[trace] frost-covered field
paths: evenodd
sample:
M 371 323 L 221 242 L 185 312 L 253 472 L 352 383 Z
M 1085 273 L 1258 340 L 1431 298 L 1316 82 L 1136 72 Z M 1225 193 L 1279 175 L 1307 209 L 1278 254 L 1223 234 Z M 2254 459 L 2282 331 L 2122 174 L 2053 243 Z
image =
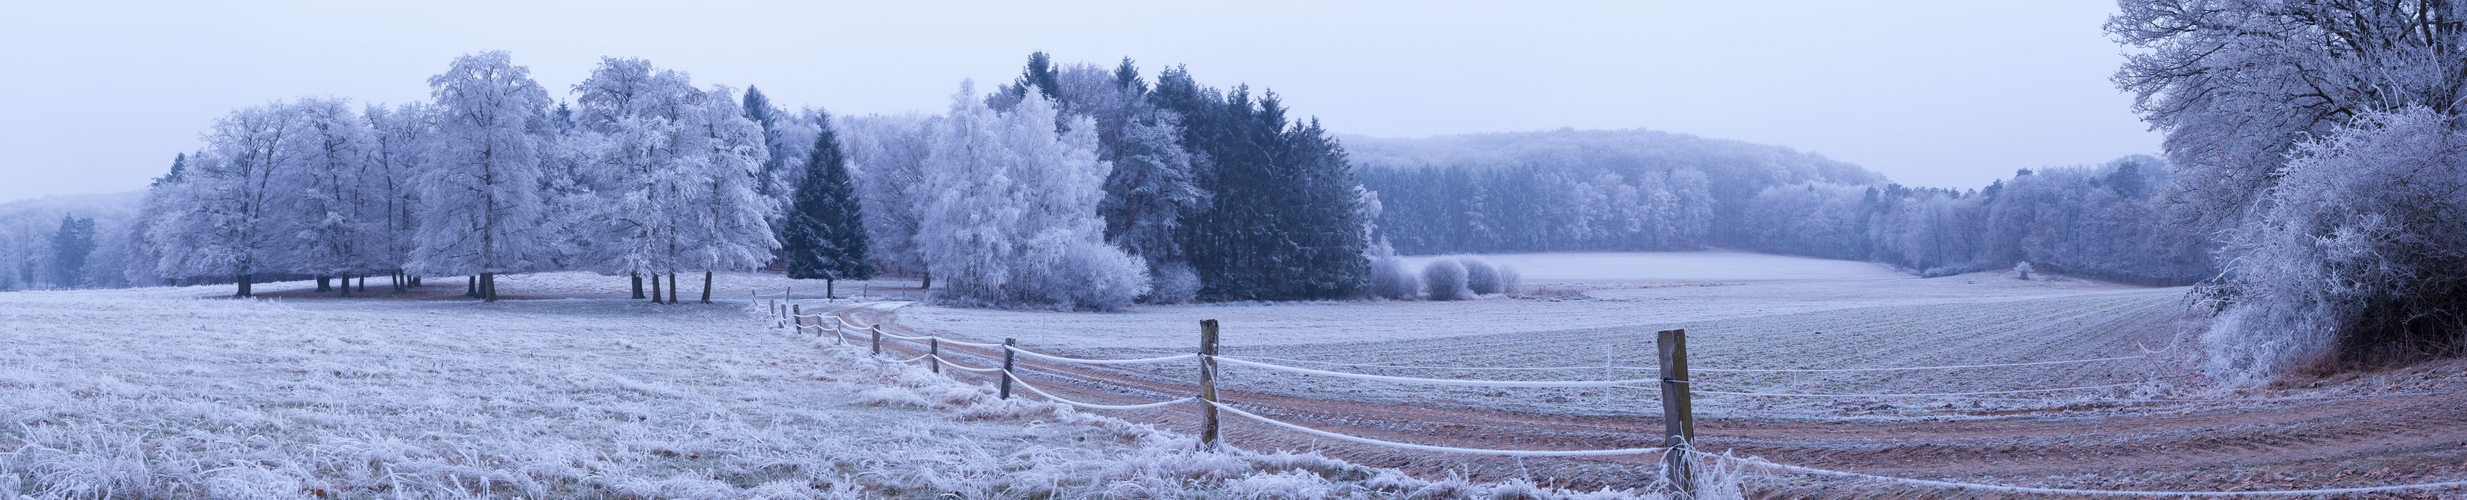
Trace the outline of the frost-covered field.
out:
M 433 300 L 229 300 L 225 286 L 95 291 L 0 293 L 0 469 L 0 497 L 226 498 L 509 497 L 733 498 L 890 497 L 1296 497 L 1547 493 L 1527 485 L 1426 481 L 1306 455 L 1194 453 L 1187 438 L 1041 403 L 995 400 L 982 388 L 867 359 L 858 351 L 768 328 L 737 289 L 725 304 L 660 306 L 620 299 L 508 300 L 492 304 Z M 510 277 L 499 287 L 516 296 L 621 292 L 622 279 L 565 273 Z M 272 295 L 297 295 L 304 282 L 262 285 Z M 728 275 L 720 283 L 762 284 L 760 276 Z M 437 279 L 430 289 L 461 284 Z
M 2149 289 L 2078 280 L 2018 280 L 2005 271 L 1926 279 L 1884 272 L 1874 264 L 1730 252 L 1678 252 L 1630 254 L 1527 254 L 1483 257 L 1525 270 L 1527 286 L 1565 286 L 1586 290 L 1586 297 L 1572 300 L 1493 297 L 1458 302 L 1394 301 L 1152 306 L 1115 314 L 1072 314 L 911 306 L 896 311 L 900 324 L 990 342 L 1013 336 L 1024 346 L 1093 356 L 1192 351 L 1201 319 L 1219 319 L 1226 354 L 1304 366 L 1407 376 L 1508 379 L 1631 379 L 1652 377 L 1654 331 L 1688 329 L 1692 366 L 1703 369 L 1848 368 L 1987 364 L 2132 356 L 2165 347 L 2176 331 L 2184 288 Z M 1696 374 L 1697 389 L 1742 392 L 1894 394 L 1995 391 L 2119 384 L 2137 385 L 2106 390 L 1936 398 L 1803 398 L 1699 397 L 1698 412 L 1712 416 L 1819 417 L 1921 414 L 2057 406 L 2168 389 L 2151 376 L 2168 357 L 2158 359 L 2025 367 L 1889 373 Z M 1228 368 L 1228 383 L 1247 389 L 1374 401 L 1585 414 L 1650 414 L 1648 388 L 1600 390 L 1499 390 L 1395 385 Z M 1404 367 L 1592 367 L 1564 372 L 1465 370 L 1352 366 L 1365 364 Z M 1176 376 L 1189 370 L 1172 366 L 1159 376 Z

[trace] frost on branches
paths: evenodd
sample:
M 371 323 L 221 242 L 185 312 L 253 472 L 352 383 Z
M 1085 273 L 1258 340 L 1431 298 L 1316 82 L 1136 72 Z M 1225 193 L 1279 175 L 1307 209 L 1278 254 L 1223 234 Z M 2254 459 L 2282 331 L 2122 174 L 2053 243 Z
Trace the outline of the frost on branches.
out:
M 931 124 L 932 149 L 923 166 L 923 192 L 917 243 L 927 265 L 949 281 L 943 296 L 952 301 L 1003 306 L 1057 306 L 1087 309 L 1118 309 L 1149 289 L 1145 262 L 1102 242 L 1103 223 L 1095 212 L 1110 165 L 1097 159 L 1093 120 L 1076 118 L 1067 132 L 1055 132 L 1056 111 L 1051 101 L 1031 94 L 1009 112 L 996 112 L 976 96 L 972 83 L 963 83 L 947 116 Z
M 2235 233 L 2230 250 L 2241 257 L 2230 263 L 2224 283 L 2204 291 L 2223 308 L 2204 340 L 2213 347 L 2211 372 L 2238 378 L 2260 378 L 2308 363 L 2373 363 L 2461 353 L 2467 324 L 2467 260 L 2467 186 L 2467 135 L 2456 119 L 2417 107 L 2394 112 L 2371 112 L 2326 139 L 2298 144 L 2277 187 L 2263 197 L 2267 212 Z
M 2460 353 L 2462 345 L 2459 245 L 2458 119 L 2467 94 L 2467 3 L 2397 0 L 2330 2 L 2127 0 L 2106 28 L 2125 44 L 2140 49 L 2114 78 L 2120 87 L 2137 94 L 2136 110 L 2167 135 L 2166 146 L 2181 175 L 2172 195 L 2189 220 L 2230 232 L 2232 243 L 2221 256 L 2228 273 L 2203 292 L 2220 311 L 2209 331 L 2212 373 L 2248 383 L 2302 365 L 2330 368 Z

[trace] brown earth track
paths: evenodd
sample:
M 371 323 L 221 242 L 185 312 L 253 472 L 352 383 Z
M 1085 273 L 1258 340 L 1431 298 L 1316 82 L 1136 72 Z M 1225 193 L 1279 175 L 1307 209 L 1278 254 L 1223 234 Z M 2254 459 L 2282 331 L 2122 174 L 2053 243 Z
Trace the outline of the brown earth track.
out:
M 2041 487 L 2178 491 L 2340 488 L 2467 480 L 2467 395 L 2448 393 L 2331 400 L 2073 407 L 1953 420 L 1911 419 L 1800 421 L 1747 418 L 1704 419 L 1698 423 L 1698 448 L 1802 466 L 1889 476 Z M 1339 433 L 1431 445 L 1504 449 L 1592 449 L 1658 446 L 1660 419 L 1552 415 L 1493 411 L 1432 401 L 1397 404 L 1311 398 L 1220 388 L 1220 399 L 1264 416 Z M 1658 455 L 1568 458 L 1513 458 L 1410 451 L 1337 441 L 1292 432 L 1226 415 L 1226 443 L 1246 449 L 1314 451 L 1367 466 L 1396 468 L 1427 477 L 1458 475 L 1477 480 L 1530 479 L 1543 484 L 1585 489 L 1646 487 L 1658 472 Z M 1023 357 L 1016 362 L 1022 378 L 1060 396 L 1098 404 L 1132 404 L 1186 397 L 1197 389 L 1144 372 L 1095 366 L 1057 365 Z M 1836 496 L 1889 497 L 1977 496 L 1981 493 L 1781 476 L 1752 483 L 1752 494 L 1777 497 Z M 1164 428 L 1195 432 L 1196 408 L 1182 406 L 1107 414 Z M 973 366 L 999 366 L 1000 354 L 989 350 L 945 345 L 945 356 Z M 834 314 L 866 314 L 864 321 L 903 335 L 919 335 L 877 311 L 841 309 Z M 2467 493 L 2467 489 L 2357 496 L 2375 498 L 2436 498 Z M 885 340 L 885 351 L 914 357 L 922 348 Z M 993 383 L 989 376 L 946 369 L 955 378 Z M 1014 397 L 1037 397 L 1021 389 Z

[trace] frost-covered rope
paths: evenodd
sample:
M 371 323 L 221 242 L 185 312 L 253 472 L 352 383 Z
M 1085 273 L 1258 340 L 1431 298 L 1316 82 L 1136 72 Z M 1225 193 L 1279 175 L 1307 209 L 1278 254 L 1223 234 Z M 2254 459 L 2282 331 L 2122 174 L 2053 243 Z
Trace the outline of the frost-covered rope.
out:
M 2117 384 L 2038 389 L 1995 391 L 1925 393 L 1863 394 L 1833 393 L 1772 393 L 1701 390 L 1692 390 L 1692 394 L 1732 395 L 1741 396 L 1810 397 L 1863 398 L 1904 397 L 1933 397 L 2014 394 L 2103 389 L 2135 386 L 2139 383 Z
M 1053 395 L 1031 384 L 1014 374 L 1005 373 L 1005 376 L 1010 378 L 1018 385 L 1027 389 L 1052 401 L 1076 407 L 1103 410 L 1135 410 L 1156 408 L 1184 403 L 1197 400 L 1197 398 L 1187 397 L 1179 399 L 1144 404 L 1128 405 L 1100 405 L 1075 401 Z
M 1440 370 L 1463 370 L 1467 371 L 1484 370 L 1507 371 L 1569 371 L 1610 369 L 1658 371 L 1658 368 L 1608 365 L 1580 366 L 1524 367 L 1468 367 L 1446 366 L 1420 366 L 1350 363 L 1252 356 L 1253 360 L 1305 363 L 1332 366 L 1405 369 Z
M 965 342 L 947 338 L 937 337 L 932 337 L 940 340 L 942 344 L 991 349 L 998 349 L 1004 347 L 1004 344 L 992 343 Z
M 970 367 L 953 362 L 946 358 L 936 355 L 927 355 L 931 358 L 940 361 L 944 367 L 979 373 L 993 373 L 1003 371 L 999 368 L 980 368 Z
M 2144 491 L 2046 488 L 1996 485 L 1906 478 L 1821 469 L 1777 463 L 1756 459 L 1714 454 L 1688 449 L 1689 454 L 1762 468 L 1810 474 L 1876 480 L 1926 486 L 2020 493 L 2078 495 L 2173 497 L 2291 496 L 2350 494 L 2454 488 L 2467 487 L 2467 481 L 2456 481 L 2385 486 L 2299 490 L 2225 491 Z
M 935 356 L 927 354 L 903 360 L 889 360 L 889 362 L 903 364 L 926 360 Z
M 1523 457 L 1553 457 L 1630 455 L 1663 452 L 1668 448 L 1647 448 L 1588 450 L 1510 450 L 1463 448 L 1413 444 L 1374 439 L 1343 434 L 1306 427 L 1257 415 L 1222 403 L 1211 403 L 1201 400 L 1203 404 L 1209 404 L 1219 409 L 1257 421 L 1299 432 L 1329 438 L 1366 444 L 1414 450 L 1466 454 Z
M 1182 354 L 1178 355 L 1152 358 L 1130 359 L 1117 359 L 1107 360 L 1074 358 L 1045 354 L 1009 346 L 1010 351 L 1023 355 L 1050 361 L 1097 365 L 1122 364 L 1168 363 L 1198 358 L 1198 354 Z
M 2011 363 L 1902 367 L 1854 368 L 1816 369 L 1749 369 L 1727 368 L 1704 368 L 1690 367 L 1691 372 L 1750 373 L 1834 372 L 1912 371 L 2010 367 L 2065 364 L 2077 364 L 2138 359 L 2145 359 L 2147 355 L 2068 360 Z
M 938 337 L 933 336 L 905 336 L 883 332 L 880 334 L 886 338 L 914 341 L 923 341 L 932 340 Z
M 1234 364 L 1296 373 L 1401 383 L 1440 385 L 1543 388 L 1550 387 L 1569 388 L 1631 386 L 1638 384 L 1663 382 L 1660 378 L 1598 381 L 1522 381 L 1488 380 L 1438 379 L 1389 376 L 1329 371 L 1269 364 L 1215 355 L 1217 361 Z

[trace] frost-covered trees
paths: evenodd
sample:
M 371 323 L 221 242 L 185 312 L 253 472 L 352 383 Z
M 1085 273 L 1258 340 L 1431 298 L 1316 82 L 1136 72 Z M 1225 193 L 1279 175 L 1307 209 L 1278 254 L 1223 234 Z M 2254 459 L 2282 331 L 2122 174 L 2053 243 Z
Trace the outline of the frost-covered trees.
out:
M 422 209 L 412 268 L 421 273 L 439 275 L 478 274 L 478 293 L 486 301 L 496 301 L 495 274 L 528 271 L 543 265 L 549 239 L 542 229 L 545 205 L 540 197 L 541 177 L 539 157 L 548 129 L 546 110 L 551 101 L 544 90 L 530 78 L 528 67 L 514 65 L 506 51 L 492 51 L 458 57 L 447 72 L 429 78 L 438 117 L 438 131 L 432 166 L 420 178 Z
M 2278 170 L 2300 139 L 2324 136 L 2370 112 L 2422 107 L 2434 114 L 2456 116 L 2467 103 L 2467 36 L 2467 3 L 2413 0 L 2290 2 L 2266 0 L 2125 0 L 2105 29 L 2126 45 L 2139 48 L 2113 79 L 2123 89 L 2136 94 L 2135 110 L 2167 136 L 2165 148 L 2182 176 L 2176 201 L 2190 205 L 2189 213 L 2218 230 L 2264 212 L 2252 209 L 2283 177 Z
M 390 109 L 382 106 L 369 106 L 363 115 L 370 127 L 367 162 L 369 193 L 380 198 L 368 207 L 380 211 L 382 222 L 371 228 L 373 232 L 363 244 L 373 246 L 375 261 L 382 264 L 392 277 L 391 284 L 395 292 L 406 291 L 410 276 L 404 272 L 412 250 L 417 244 L 416 236 L 419 192 L 415 176 L 426 164 L 435 128 L 435 115 L 427 105 L 415 102 Z
M 1146 270 L 1140 260 L 1104 244 L 1096 207 L 1108 164 L 1096 160 L 1094 125 L 1084 118 L 1068 132 L 1055 132 L 1056 109 L 1041 96 L 1029 96 L 1010 112 L 998 112 L 986 106 L 970 84 L 963 84 L 948 113 L 931 126 L 932 148 L 922 167 L 924 197 L 916 241 L 928 266 L 947 280 L 946 297 L 965 302 L 1000 305 L 1050 304 L 1095 309 L 1117 308 L 1148 289 Z
M 769 224 L 778 207 L 759 192 L 770 149 L 762 127 L 747 117 L 729 88 L 695 89 L 685 73 L 658 69 L 642 59 L 605 58 L 588 79 L 576 86 L 579 106 L 576 120 L 582 140 L 591 142 L 579 184 L 589 186 L 599 203 L 589 263 L 604 271 L 653 276 L 653 299 L 672 303 L 681 300 L 677 273 L 686 270 L 705 270 L 703 301 L 709 301 L 710 271 L 749 269 L 767 263 L 778 244 Z M 667 275 L 667 293 L 658 289 L 661 275 Z
M 294 156 L 307 149 L 294 144 L 305 139 L 300 113 L 286 104 L 275 103 L 236 111 L 217 121 L 205 137 L 206 149 L 190 158 L 180 182 L 167 184 L 164 200 L 173 215 L 155 222 L 148 235 L 158 252 L 158 271 L 165 276 L 232 276 L 236 283 L 235 297 L 252 297 L 251 276 L 262 271 L 279 271 L 281 252 L 293 241 L 275 204 L 292 193 L 289 186 L 277 184 L 287 173 L 282 169 L 298 165 Z
M 939 117 L 910 114 L 845 118 L 839 121 L 840 130 L 846 133 L 845 151 L 852 170 L 858 173 L 856 181 L 871 247 L 868 252 L 880 270 L 921 277 L 921 288 L 932 289 L 934 270 L 929 268 L 919 245 L 918 232 L 927 194 L 924 190 L 925 166 L 934 149 L 932 132 Z
M 2140 49 L 2114 78 L 2119 87 L 2137 94 L 2135 110 L 2166 135 L 2167 150 L 2182 176 L 2169 190 L 2185 218 L 2233 236 L 2222 257 L 2227 273 L 2202 291 L 2221 308 L 2208 332 L 2213 374 L 2251 381 L 2309 362 L 2327 367 L 2459 354 L 2467 345 L 2467 324 L 2457 284 L 2467 275 L 2457 264 L 2459 124 L 2467 93 L 2467 3 L 2403 0 L 2323 2 L 2128 0 L 2106 28 L 2123 43 Z
M 290 231 L 289 258 L 283 268 L 322 277 L 343 277 L 342 296 L 351 295 L 350 277 L 390 266 L 381 261 L 383 242 L 371 241 L 373 236 L 383 234 L 385 194 L 377 192 L 386 179 L 374 178 L 368 161 L 373 138 L 368 123 L 341 99 L 311 99 L 300 99 L 289 108 L 298 115 L 300 131 L 290 146 L 299 149 L 288 155 L 291 164 L 281 166 L 272 182 L 286 191 L 273 198 L 282 221 L 276 222 Z
M 2220 310 L 2205 339 L 2212 349 L 2211 373 L 2239 379 L 2261 379 L 2303 365 L 2379 364 L 2467 352 L 2467 285 L 2467 210 L 2467 135 L 2455 118 L 2421 107 L 2391 112 L 2366 112 L 2355 124 L 2335 129 L 2330 136 L 2296 145 L 2296 156 L 2283 167 L 2281 180 L 2261 201 L 2267 211 L 2233 233 L 2228 251 L 2240 257 L 2228 263 L 2223 280 L 2202 292 Z
M 826 297 L 835 294 L 831 287 L 839 279 L 871 279 L 876 272 L 867 254 L 870 246 L 863 210 L 835 133 L 826 128 L 817 138 L 805 167 L 806 171 L 793 191 L 793 204 L 787 212 L 782 231 L 783 256 L 790 279 L 826 279 Z

